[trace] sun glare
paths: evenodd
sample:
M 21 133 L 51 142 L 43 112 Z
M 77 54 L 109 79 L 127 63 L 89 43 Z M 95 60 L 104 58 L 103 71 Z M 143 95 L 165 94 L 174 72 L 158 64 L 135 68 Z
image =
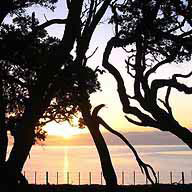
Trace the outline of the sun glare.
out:
M 44 130 L 48 132 L 48 135 L 61 136 L 65 138 L 69 138 L 74 135 L 85 133 L 88 131 L 81 129 L 80 129 L 76 127 L 71 127 L 71 125 L 67 122 L 59 124 L 54 122 L 50 122 L 52 123 L 48 123 L 44 128 Z

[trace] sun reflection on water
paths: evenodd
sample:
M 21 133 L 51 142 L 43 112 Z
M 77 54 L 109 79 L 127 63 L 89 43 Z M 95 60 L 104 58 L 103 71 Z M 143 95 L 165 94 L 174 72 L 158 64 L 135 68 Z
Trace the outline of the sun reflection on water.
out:
M 66 145 L 64 148 L 64 172 L 69 172 L 69 165 L 68 152 L 68 148 Z

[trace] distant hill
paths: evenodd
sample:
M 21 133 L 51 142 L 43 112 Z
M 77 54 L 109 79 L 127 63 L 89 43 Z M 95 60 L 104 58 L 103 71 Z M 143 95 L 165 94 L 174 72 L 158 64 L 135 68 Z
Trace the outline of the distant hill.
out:
M 185 144 L 175 136 L 167 132 L 152 131 L 152 132 L 122 132 L 123 134 L 129 141 L 130 142 L 135 145 L 180 145 Z M 83 134 L 79 135 L 75 135 L 70 138 L 65 138 L 57 136 L 48 136 L 48 137 L 45 143 L 47 145 L 92 145 L 94 144 L 92 139 L 90 135 L 88 134 Z M 114 135 L 110 133 L 103 133 L 103 135 L 108 145 L 120 145 L 124 143 L 119 139 L 119 138 Z

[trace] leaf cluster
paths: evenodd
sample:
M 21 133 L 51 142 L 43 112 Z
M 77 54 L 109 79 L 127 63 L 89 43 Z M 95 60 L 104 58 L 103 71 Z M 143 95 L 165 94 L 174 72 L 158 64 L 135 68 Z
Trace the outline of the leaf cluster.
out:
M 185 33 L 190 30 L 190 24 L 188 19 L 183 15 L 187 12 L 189 17 L 189 12 L 191 8 L 181 1 L 174 1 L 170 0 L 166 1 L 157 1 L 159 0 L 153 1 L 145 0 L 143 1 L 139 0 L 131 1 L 133 0 L 128 0 L 121 4 L 117 4 L 116 8 L 118 15 L 118 20 L 113 18 L 113 22 L 120 26 L 119 36 L 121 33 L 121 37 L 125 38 L 129 36 L 133 36 L 137 38 L 139 35 L 141 39 L 146 48 L 146 53 L 148 53 L 156 59 L 158 57 L 164 58 L 173 55 L 177 56 L 176 62 L 180 62 L 186 60 L 190 60 L 192 51 L 192 47 L 189 43 L 186 45 L 181 41 L 190 41 L 191 37 L 186 34 L 186 38 L 183 34 L 181 38 L 179 35 Z
M 1 70 L 1 76 L 3 83 L 3 96 L 6 109 L 8 128 L 15 135 L 14 133 L 24 112 L 26 107 L 36 93 L 33 92 L 34 88 L 41 83 L 39 80 L 42 75 L 42 70 L 49 69 L 46 75 L 51 72 L 52 67 L 57 61 L 52 59 L 52 55 L 57 53 L 57 50 L 60 43 L 59 39 L 52 37 L 50 37 L 44 29 L 40 30 L 34 32 L 31 28 L 32 24 L 38 26 L 38 22 L 36 19 L 35 23 L 32 23 L 32 18 L 28 16 L 20 16 L 13 19 L 13 24 L 3 24 L 0 29 L 0 48 L 1 54 L 0 58 Z M 46 137 L 46 133 L 42 130 L 42 126 L 51 121 L 61 122 L 66 120 L 70 122 L 74 116 L 78 111 L 78 105 L 82 96 L 82 92 L 84 92 L 88 95 L 101 88 L 97 78 L 97 73 L 88 67 L 77 67 L 73 64 L 74 62 L 72 56 L 65 62 L 55 76 L 55 79 L 49 79 L 49 84 L 47 88 L 48 90 L 50 85 L 52 85 L 53 81 L 57 81 L 59 88 L 53 96 L 53 100 L 48 107 L 41 120 L 36 126 L 36 137 L 42 140 Z M 83 122 L 81 119 L 79 125 L 83 128 Z M 10 122 L 15 122 L 11 124 Z

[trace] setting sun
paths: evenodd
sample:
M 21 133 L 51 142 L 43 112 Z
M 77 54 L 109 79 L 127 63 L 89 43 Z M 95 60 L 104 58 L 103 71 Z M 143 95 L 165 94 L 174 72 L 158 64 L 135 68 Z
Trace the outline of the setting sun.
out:
M 48 123 L 44 128 L 44 130 L 48 132 L 48 135 L 61 136 L 65 138 L 70 138 L 71 136 L 83 133 L 87 133 L 87 130 L 85 129 L 80 129 L 76 127 L 72 127 L 68 122 L 62 123 L 58 124 L 60 123 L 50 122 L 52 123 Z

